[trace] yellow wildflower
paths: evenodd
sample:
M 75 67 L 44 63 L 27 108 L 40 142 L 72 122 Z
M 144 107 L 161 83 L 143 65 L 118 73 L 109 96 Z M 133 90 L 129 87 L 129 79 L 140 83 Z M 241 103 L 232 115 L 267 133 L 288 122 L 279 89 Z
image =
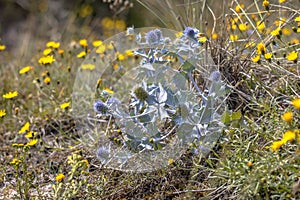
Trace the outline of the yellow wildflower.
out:
M 106 49 L 105 45 L 101 44 L 103 45 L 101 45 L 96 49 L 96 53 L 104 53 Z
M 294 51 L 290 53 L 289 53 L 286 58 L 288 59 L 286 60 L 292 61 L 296 61 L 298 57 L 298 52 Z
M 198 41 L 201 43 L 205 43 L 207 40 L 207 39 L 204 35 L 203 37 L 199 37 Z
M 281 28 L 276 28 L 275 30 L 271 31 L 271 35 L 273 36 L 277 36 L 281 35 Z
M 91 64 L 84 64 L 80 67 L 84 70 L 91 70 L 91 71 L 95 69 L 95 65 Z
M 244 23 L 240 24 L 239 25 L 239 29 L 242 31 L 246 31 L 248 29 L 248 25 Z
M 77 58 L 84 58 L 86 56 L 86 52 L 84 51 L 80 52 L 78 55 L 77 53 Z
M 134 56 L 134 52 L 131 50 L 126 50 L 125 53 L 125 55 L 130 57 Z
M 30 123 L 28 122 L 26 122 L 21 128 L 18 133 L 21 134 L 26 132 L 29 131 L 30 127 Z
M 12 165 L 13 165 L 17 166 L 21 163 L 23 162 L 19 159 L 15 158 L 9 163 Z
M 234 41 L 238 40 L 238 35 L 232 35 L 231 33 L 230 38 L 231 39 L 229 40 Z
M 283 28 L 282 31 L 283 34 L 286 35 L 290 35 L 291 34 L 291 30 L 288 28 Z
M 293 100 L 292 101 L 293 108 L 294 106 L 295 108 L 300 110 L 300 98 L 297 98 Z
M 285 0 L 278 0 L 279 3 L 283 3 L 287 1 Z
M 289 141 L 293 141 L 294 140 L 296 136 L 294 131 L 289 130 L 285 132 L 282 139 L 282 142 L 287 143 Z
M 13 142 L 12 147 L 24 147 L 24 144 L 20 143 L 14 143 Z
M 93 41 L 92 45 L 95 47 L 100 47 L 98 46 L 102 45 L 103 42 L 100 40 L 95 40 L 97 41 Z
M 240 4 L 236 6 L 235 9 L 235 10 L 237 13 L 241 12 L 242 9 L 244 9 L 244 4 Z
M 31 66 L 26 66 L 22 68 L 19 72 L 19 74 L 23 74 L 28 72 L 34 68 Z
M 6 114 L 6 110 L 4 109 L 2 110 L 1 108 L 0 113 L 0 118 L 4 117 Z
M 271 53 L 268 53 L 264 54 L 264 56 L 266 60 L 270 60 L 272 58 L 273 54 Z
M 41 74 L 43 78 L 48 77 L 46 76 L 50 76 L 50 72 L 47 70 L 43 72 L 41 73 L 43 74 Z
M 258 55 L 256 56 L 252 58 L 251 57 L 252 62 L 258 63 L 260 60 L 260 55 Z
M 2 95 L 3 98 L 7 99 L 11 99 L 17 96 L 18 96 L 18 92 L 16 91 L 11 91 L 7 93 Z
M 248 160 L 247 165 L 250 169 L 253 165 L 253 162 L 249 161 Z
M 300 15 L 293 20 L 296 22 L 300 22 Z
M 38 62 L 39 62 L 39 63 L 44 65 L 53 63 L 55 60 L 53 55 L 47 55 L 49 56 L 42 57 L 40 58 Z
M 262 6 L 266 7 L 269 6 L 269 1 L 268 0 L 264 0 L 262 4 Z
M 273 151 L 278 151 L 281 146 L 284 145 L 284 142 L 281 140 L 277 141 L 274 141 L 270 147 Z
M 263 31 L 265 28 L 265 23 L 260 21 L 259 20 L 256 24 L 257 28 L 259 31 Z
M 274 25 L 278 27 L 282 25 L 284 25 L 282 24 L 286 22 L 286 18 L 280 18 L 279 20 L 275 20 Z
M 34 146 L 38 141 L 38 139 L 34 139 L 30 140 L 25 146 L 27 147 L 30 146 Z
M 45 49 L 43 52 L 44 57 L 45 56 L 49 55 L 52 51 L 52 49 L 50 48 Z
M 179 38 L 183 36 L 183 32 L 177 32 L 175 35 L 176 38 Z
M 259 43 L 257 46 L 257 53 L 260 54 L 265 54 L 266 50 L 266 48 L 264 44 L 263 43 Z
M 103 90 L 110 94 L 114 94 L 114 91 L 113 91 L 108 88 L 106 88 Z
M 213 33 L 212 35 L 212 39 L 215 40 L 218 38 L 218 34 L 217 33 Z
M 285 112 L 282 116 L 282 119 L 287 122 L 291 122 L 293 118 L 293 114 L 290 110 L 289 112 Z
M 58 52 L 58 54 L 63 54 L 64 52 L 64 50 L 63 49 L 59 49 Z
M 118 53 L 117 55 L 117 59 L 120 61 L 121 61 L 125 60 L 125 56 L 122 54 Z
M 293 38 L 293 40 L 292 38 L 290 42 L 293 46 L 295 44 L 299 44 L 300 43 L 298 39 L 297 38 Z
M 231 28 L 232 30 L 236 30 L 237 26 L 235 22 L 233 22 Z
M 85 39 L 81 39 L 79 42 L 79 44 L 83 47 L 87 47 L 88 45 L 87 40 Z
M 60 43 L 58 42 L 51 41 L 47 43 L 46 46 L 50 48 L 58 49 L 60 47 Z
M 66 103 L 62 103 L 60 106 L 60 108 L 64 110 L 65 109 L 66 109 L 70 106 L 70 102 L 64 102 Z
M 113 67 L 114 70 L 119 70 L 120 68 L 121 67 L 117 64 L 113 65 Z
M 6 46 L 4 45 L 0 45 L 0 51 L 2 51 L 6 49 Z
M 29 139 L 33 138 L 36 134 L 36 132 L 29 131 L 25 136 L 25 137 Z
M 168 161 L 168 165 L 172 165 L 174 162 L 174 160 L 173 159 L 169 159 Z
M 45 77 L 44 82 L 45 84 L 49 85 L 51 81 L 51 78 L 49 77 Z
M 61 173 L 57 175 L 55 179 L 56 179 L 56 182 L 60 182 L 65 178 L 64 174 L 61 174 Z

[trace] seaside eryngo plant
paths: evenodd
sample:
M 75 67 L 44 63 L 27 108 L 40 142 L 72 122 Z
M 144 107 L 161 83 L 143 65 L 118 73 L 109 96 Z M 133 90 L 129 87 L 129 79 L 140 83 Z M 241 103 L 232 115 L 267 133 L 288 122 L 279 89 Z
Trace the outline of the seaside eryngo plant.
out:
M 221 79 L 221 74 L 213 64 L 207 51 L 197 29 L 188 27 L 181 33 L 164 29 L 131 29 L 124 33 L 119 34 L 105 41 L 108 48 L 105 54 L 101 51 L 101 46 L 94 50 L 82 65 L 90 64 L 95 66 L 94 72 L 79 70 L 74 89 L 73 108 L 79 117 L 78 129 L 82 132 L 87 144 L 94 148 L 97 156 L 105 167 L 134 171 L 146 171 L 158 169 L 166 165 L 170 159 L 174 160 L 188 150 L 205 154 L 209 152 L 220 135 L 221 126 L 220 116 L 224 107 L 223 98 L 227 92 L 227 88 Z

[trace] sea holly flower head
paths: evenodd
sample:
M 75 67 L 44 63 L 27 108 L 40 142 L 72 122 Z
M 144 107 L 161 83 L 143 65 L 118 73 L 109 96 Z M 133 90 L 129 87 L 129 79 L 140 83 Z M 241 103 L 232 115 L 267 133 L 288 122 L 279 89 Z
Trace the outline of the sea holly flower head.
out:
M 147 43 L 150 45 L 159 44 L 160 40 L 161 42 L 162 37 L 162 33 L 159 29 L 155 29 L 155 30 L 150 31 L 147 33 L 146 34 L 145 38 Z
M 97 100 L 94 104 L 94 109 L 97 113 L 102 114 L 106 114 L 108 110 L 108 106 L 103 102 L 101 100 Z
M 196 29 L 190 27 L 186 27 L 183 33 L 184 35 L 191 38 L 195 38 L 196 35 L 199 31 Z

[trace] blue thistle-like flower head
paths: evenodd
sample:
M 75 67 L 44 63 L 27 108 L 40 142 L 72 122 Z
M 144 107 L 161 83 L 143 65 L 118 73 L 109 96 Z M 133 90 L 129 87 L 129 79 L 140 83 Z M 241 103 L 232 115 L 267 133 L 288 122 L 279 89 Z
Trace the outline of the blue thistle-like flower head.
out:
M 150 31 L 147 33 L 146 34 L 145 39 L 146 37 L 146 42 L 151 45 L 153 44 L 157 44 L 161 41 L 162 37 L 162 33 L 161 30 L 157 29 Z
M 97 113 L 102 114 L 106 114 L 108 110 L 108 106 L 106 104 L 99 100 L 97 100 L 94 104 L 94 109 Z
M 195 29 L 194 29 L 190 27 L 186 27 L 183 33 L 184 35 L 191 38 L 195 38 L 196 34 L 196 33 Z
M 156 35 L 158 42 L 162 39 L 162 34 L 161 30 L 157 29 L 155 29 L 154 32 Z

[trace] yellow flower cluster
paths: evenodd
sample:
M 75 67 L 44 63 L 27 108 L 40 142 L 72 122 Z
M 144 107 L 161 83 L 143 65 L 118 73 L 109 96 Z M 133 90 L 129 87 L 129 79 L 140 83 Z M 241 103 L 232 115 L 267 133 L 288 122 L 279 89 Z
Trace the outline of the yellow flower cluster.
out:
M 30 140 L 25 144 L 17 144 L 15 143 L 11 145 L 14 147 L 26 147 L 24 148 L 34 146 L 38 141 L 38 139 L 33 137 L 37 135 L 37 132 L 30 131 L 30 124 L 31 126 L 30 122 L 26 122 L 20 129 L 18 132 L 19 134 L 23 134 L 26 133 L 25 136 L 25 138 L 27 138 Z
M 21 162 L 22 164 L 22 160 L 15 158 L 10 162 L 11 165 L 16 166 L 18 166 Z
M 58 49 L 60 47 L 60 43 L 58 42 L 51 41 L 49 42 L 45 45 L 49 48 Z
M 239 36 L 238 38 L 238 35 L 234 35 L 232 33 L 229 37 L 230 41 L 234 41 L 238 40 Z
M 126 28 L 126 24 L 124 20 L 118 19 L 114 19 L 107 17 L 106 17 L 102 19 L 101 23 L 103 30 L 105 38 L 106 37 L 108 37 L 112 35 L 116 32 L 120 32 L 125 30 Z
M 273 151 L 278 151 L 281 147 L 282 146 L 288 142 L 291 142 L 296 140 L 299 144 L 300 142 L 300 131 L 299 129 L 296 129 L 292 130 L 287 130 L 284 134 L 281 140 L 275 141 L 274 141 L 270 147 Z M 283 120 L 290 124 L 292 122 L 293 118 L 293 112 L 291 111 L 287 111 L 289 112 L 286 112 L 281 116 Z M 293 99 L 291 103 L 294 108 L 300 110 L 300 98 Z
M 41 64 L 45 65 L 53 63 L 55 60 L 53 55 L 49 55 L 47 56 L 41 57 L 38 62 Z
M 274 141 L 270 147 L 273 151 L 278 151 L 282 146 L 288 142 L 289 142 L 293 141 L 297 139 L 299 143 L 300 141 L 299 139 L 300 135 L 300 130 L 289 130 L 285 132 L 281 140 L 275 141 Z

